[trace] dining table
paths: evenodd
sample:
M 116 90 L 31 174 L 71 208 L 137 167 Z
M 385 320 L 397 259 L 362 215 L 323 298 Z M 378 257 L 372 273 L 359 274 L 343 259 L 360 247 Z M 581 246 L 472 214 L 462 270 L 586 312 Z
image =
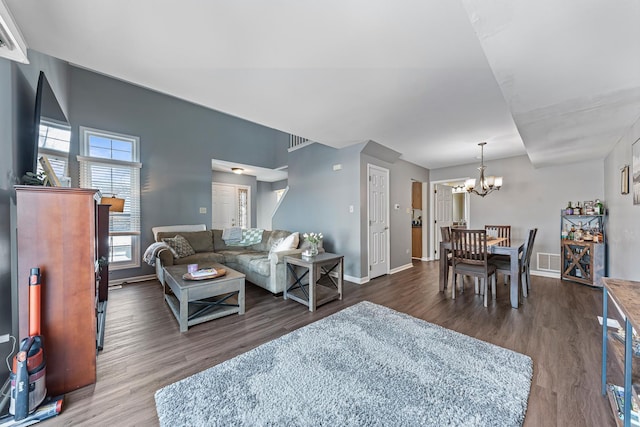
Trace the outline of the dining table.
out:
M 487 240 L 487 250 L 490 254 L 503 255 L 509 256 L 510 262 L 510 300 L 512 308 L 518 308 L 520 301 L 520 292 L 522 280 L 521 269 L 521 262 L 525 244 L 524 240 L 511 239 L 509 242 L 504 239 L 499 239 L 499 242 Z M 448 279 L 448 254 L 450 253 L 452 246 L 451 242 L 446 242 L 442 241 L 440 244 L 439 277 L 439 288 L 440 292 L 444 292 Z M 524 296 L 527 297 L 525 289 Z

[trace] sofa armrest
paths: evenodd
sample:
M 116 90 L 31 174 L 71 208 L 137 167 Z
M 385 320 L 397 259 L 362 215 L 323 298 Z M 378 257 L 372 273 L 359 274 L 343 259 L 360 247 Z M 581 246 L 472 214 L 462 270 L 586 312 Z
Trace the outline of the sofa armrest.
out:
M 163 267 L 174 265 L 174 259 L 173 255 L 170 250 L 166 249 L 162 249 L 164 250 L 159 251 L 157 257 L 160 261 Z
M 272 264 L 284 263 L 284 256 L 300 254 L 306 249 L 300 248 L 294 249 L 276 252 L 269 253 L 269 259 Z M 325 252 L 323 248 L 319 247 L 317 252 L 321 253 Z

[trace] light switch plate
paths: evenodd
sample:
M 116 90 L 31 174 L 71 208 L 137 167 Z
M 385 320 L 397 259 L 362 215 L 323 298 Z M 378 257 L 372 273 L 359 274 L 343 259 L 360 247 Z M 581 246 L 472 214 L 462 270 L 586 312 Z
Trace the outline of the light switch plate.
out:
M 206 214 L 207 212 L 207 208 L 205 207 L 200 207 L 199 209 L 199 213 L 202 214 Z
M 8 342 L 10 338 L 10 334 L 2 334 L 4 335 L 0 335 L 0 344 Z

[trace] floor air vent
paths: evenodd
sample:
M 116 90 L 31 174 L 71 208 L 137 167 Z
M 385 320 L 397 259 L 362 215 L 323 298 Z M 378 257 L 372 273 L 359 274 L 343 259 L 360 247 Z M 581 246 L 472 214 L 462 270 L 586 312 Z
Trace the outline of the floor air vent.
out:
M 537 254 L 537 270 L 558 273 L 560 272 L 560 254 L 543 253 L 539 252 Z

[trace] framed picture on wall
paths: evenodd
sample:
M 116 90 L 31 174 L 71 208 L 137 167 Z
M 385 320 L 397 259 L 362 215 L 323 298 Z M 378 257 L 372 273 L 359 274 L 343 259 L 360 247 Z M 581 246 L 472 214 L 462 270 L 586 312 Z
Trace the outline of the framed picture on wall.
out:
M 633 204 L 636 205 L 640 204 L 640 138 L 633 143 L 632 148 L 632 180 L 633 200 Z
M 625 195 L 629 193 L 629 165 L 626 165 L 621 168 L 621 194 Z

